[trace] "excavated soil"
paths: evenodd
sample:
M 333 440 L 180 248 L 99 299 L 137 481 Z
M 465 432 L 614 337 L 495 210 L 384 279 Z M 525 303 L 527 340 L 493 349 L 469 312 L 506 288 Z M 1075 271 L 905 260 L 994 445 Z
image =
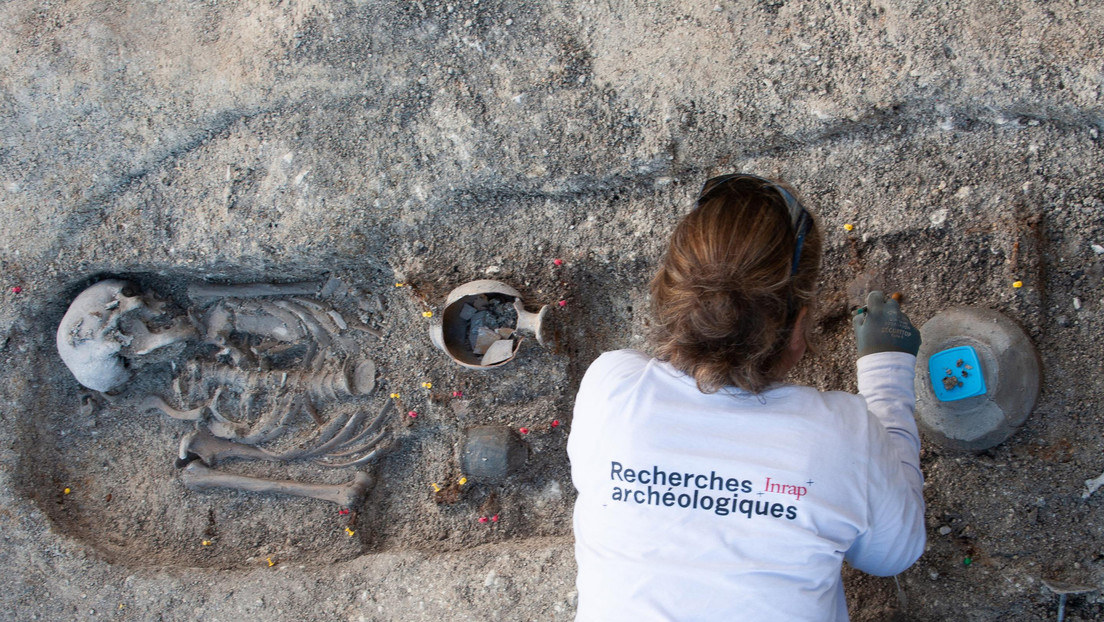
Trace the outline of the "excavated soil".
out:
M 646 347 L 648 282 L 670 231 L 709 175 L 737 170 L 784 179 L 797 189 L 826 233 L 814 352 L 792 378 L 823 389 L 856 390 L 848 285 L 876 271 L 918 325 L 952 305 L 979 305 L 1000 311 L 1022 326 L 1039 351 L 1045 381 L 1036 408 L 1014 437 L 981 454 L 952 453 L 925 439 L 922 455 L 930 544 L 920 561 L 895 580 L 844 570 L 852 620 L 1036 620 L 1056 617 L 1058 599 L 1042 581 L 1065 581 L 1087 587 L 1068 599 L 1067 621 L 1104 618 L 1104 493 L 1087 494 L 1085 482 L 1104 471 L 1104 366 L 1099 355 L 1104 327 L 1104 25 L 1104 6 L 1089 2 L 724 2 L 311 1 L 177 4 L 77 0 L 0 6 L 0 285 L 0 534 L 0 606 L 4 619 L 571 620 L 575 603 L 570 515 L 574 496 L 565 453 L 576 386 L 591 361 L 606 349 Z M 126 278 L 186 310 L 188 285 L 342 280 L 353 315 L 379 334 L 355 332 L 356 352 L 378 366 L 376 390 L 345 405 L 375 413 L 390 399 L 388 450 L 367 469 L 377 480 L 361 510 L 346 514 L 324 501 L 224 491 L 189 492 L 174 464 L 180 439 L 193 425 L 140 407 L 142 395 L 172 386 L 173 366 L 152 364 L 117 397 L 104 399 L 81 388 L 57 356 L 54 333 L 69 303 L 86 285 L 109 277 Z M 516 359 L 491 371 L 462 368 L 432 346 L 428 332 L 453 287 L 487 277 L 516 287 L 531 312 L 550 304 L 550 343 L 523 340 Z M 504 481 L 459 481 L 464 431 L 483 424 L 522 429 L 529 460 Z M 335 484 L 352 475 L 309 465 L 231 464 L 228 471 Z

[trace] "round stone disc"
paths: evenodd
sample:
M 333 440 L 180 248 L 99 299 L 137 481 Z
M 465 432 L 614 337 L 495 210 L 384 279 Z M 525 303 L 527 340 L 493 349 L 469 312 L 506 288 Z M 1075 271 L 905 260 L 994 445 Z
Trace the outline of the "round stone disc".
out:
M 1009 318 L 993 310 L 977 307 L 957 307 L 939 313 L 921 327 L 922 344 L 919 351 L 915 385 L 917 397 L 917 422 L 928 438 L 945 448 L 968 451 L 982 451 L 1004 442 L 1019 428 L 1034 408 L 1041 385 L 1041 365 L 1035 348 L 1021 328 Z M 937 398 L 932 387 L 928 367 L 929 358 L 936 353 L 956 346 L 972 346 L 977 353 L 986 385 L 986 394 L 945 403 Z
M 524 465 L 528 457 L 528 449 L 515 431 L 507 426 L 478 426 L 467 430 L 460 455 L 460 462 L 464 475 L 483 482 L 494 483 L 501 482 Z

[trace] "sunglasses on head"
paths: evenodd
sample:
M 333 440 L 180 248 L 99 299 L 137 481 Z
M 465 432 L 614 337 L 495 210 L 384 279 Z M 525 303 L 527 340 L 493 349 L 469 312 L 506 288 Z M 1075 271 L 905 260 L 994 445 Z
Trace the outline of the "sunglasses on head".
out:
M 698 200 L 699 206 L 720 188 L 727 186 L 732 182 L 751 181 L 774 190 L 782 199 L 788 211 L 795 233 L 795 247 L 792 264 L 791 276 L 797 272 L 804 240 L 812 224 L 812 218 L 798 200 L 784 187 L 768 179 L 753 175 L 736 173 L 724 175 L 712 178 L 706 181 Z

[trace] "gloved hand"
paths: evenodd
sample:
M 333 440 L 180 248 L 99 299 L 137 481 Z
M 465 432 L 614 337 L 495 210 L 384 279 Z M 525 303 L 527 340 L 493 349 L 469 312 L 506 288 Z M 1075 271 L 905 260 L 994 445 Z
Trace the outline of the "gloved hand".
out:
M 859 357 L 874 353 L 896 351 L 916 355 L 921 342 L 920 333 L 911 323 L 906 315 L 900 310 L 898 302 L 892 299 L 886 300 L 882 291 L 871 291 L 867 298 L 867 305 L 855 311 L 853 322 Z

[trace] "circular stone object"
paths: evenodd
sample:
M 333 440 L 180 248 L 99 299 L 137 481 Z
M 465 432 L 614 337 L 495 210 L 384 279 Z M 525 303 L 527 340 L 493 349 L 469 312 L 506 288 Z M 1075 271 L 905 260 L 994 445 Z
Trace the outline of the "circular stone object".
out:
M 468 429 L 463 445 L 460 462 L 464 475 L 483 482 L 494 483 L 501 481 L 524 465 L 528 456 L 528 450 L 516 432 L 511 428 L 500 426 L 480 426 Z
M 921 327 L 922 344 L 919 350 L 915 385 L 917 397 L 917 419 L 920 428 L 940 446 L 954 450 L 981 451 L 996 446 L 1011 436 L 1026 419 L 1034 408 L 1041 385 L 1041 366 L 1037 352 L 1027 336 L 1011 319 L 995 311 L 978 307 L 957 307 L 939 313 Z M 976 351 L 986 387 L 984 394 L 955 401 L 940 401 L 932 388 L 928 365 L 931 355 L 959 346 L 971 346 Z

